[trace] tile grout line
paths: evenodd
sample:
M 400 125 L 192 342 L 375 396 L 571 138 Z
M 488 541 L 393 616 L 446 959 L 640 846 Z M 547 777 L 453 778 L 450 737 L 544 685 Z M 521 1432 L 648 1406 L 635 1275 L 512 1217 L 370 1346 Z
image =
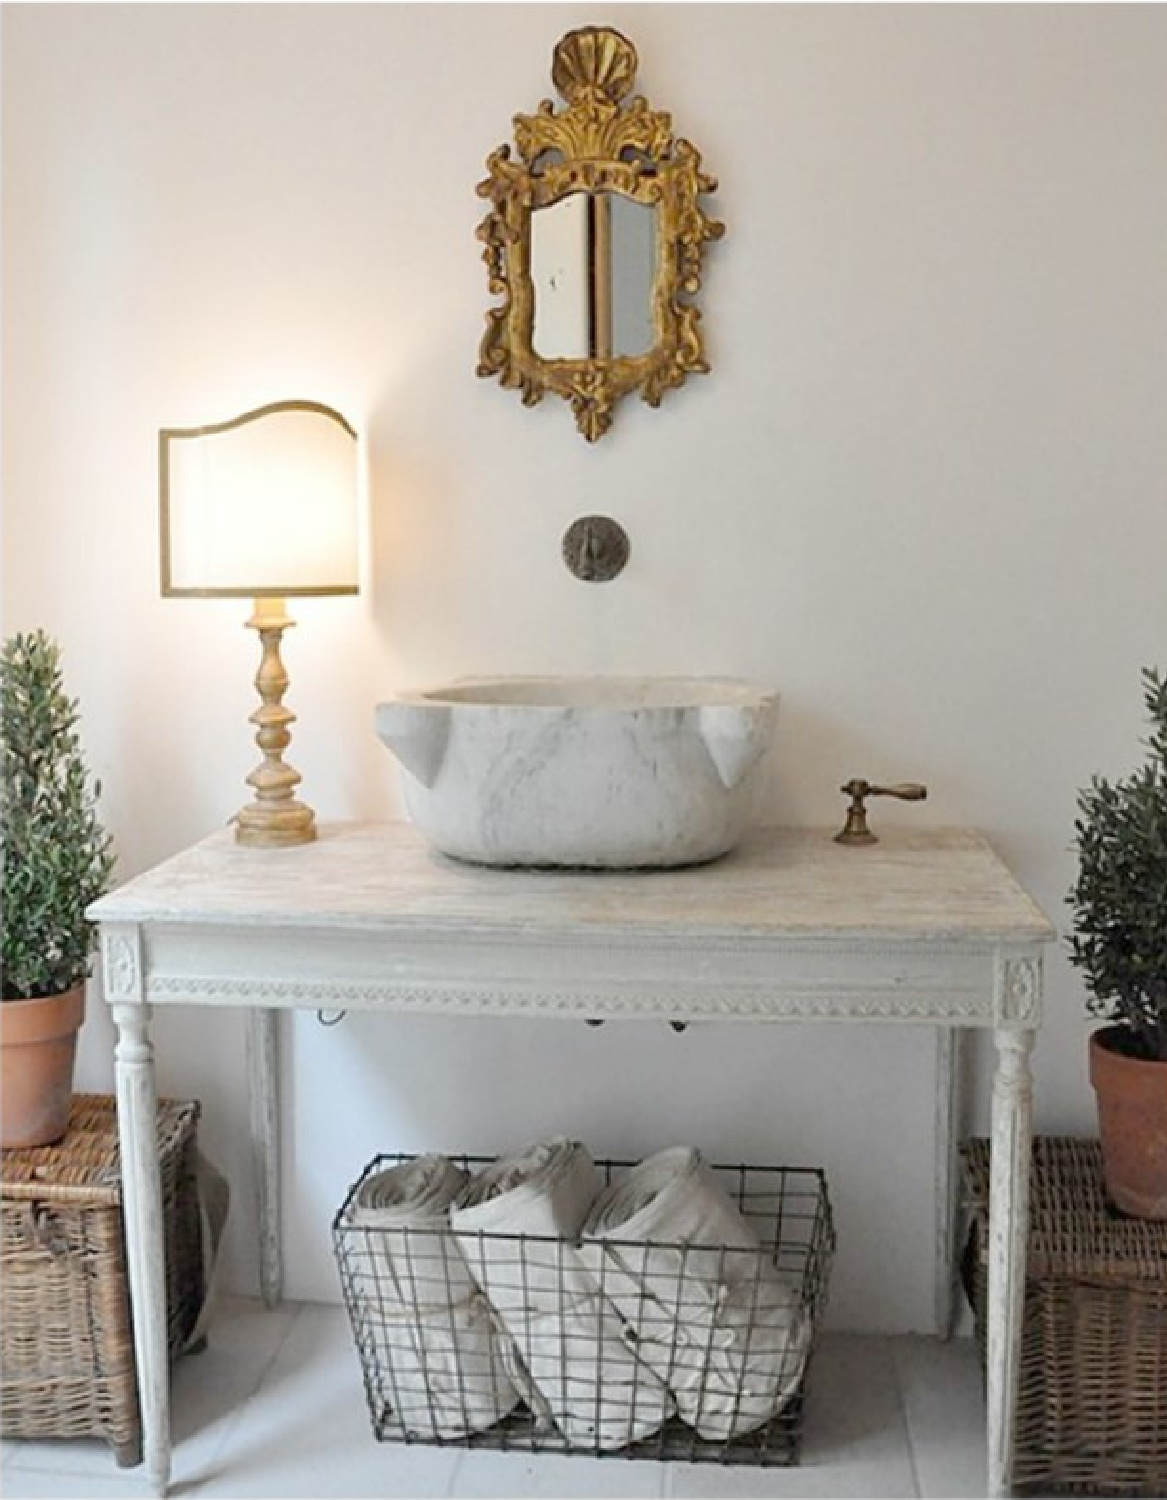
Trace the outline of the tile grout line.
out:
M 889 1353 L 892 1366 L 893 1378 L 908 1459 L 913 1495 L 919 1500 L 923 1500 L 916 1452 L 908 1410 L 900 1358 L 894 1341 L 889 1340 Z
M 226 1445 L 234 1436 L 291 1336 L 303 1314 L 306 1303 L 288 1303 L 280 1301 L 274 1308 L 266 1309 L 266 1313 L 276 1313 L 281 1309 L 295 1309 L 287 1319 L 283 1334 L 275 1343 L 268 1357 L 262 1364 L 251 1386 L 224 1425 L 219 1440 L 211 1446 L 201 1467 L 212 1476 Z M 204 1480 L 193 1477 L 181 1481 L 183 1492 L 197 1495 Z M 213 1331 L 213 1318 L 207 1332 Z M 176 1451 L 172 1449 L 172 1465 Z
M 446 1500 L 454 1500 L 459 1494 L 459 1482 L 468 1457 L 471 1450 L 465 1449 L 458 1456 L 451 1470 L 445 1492 Z

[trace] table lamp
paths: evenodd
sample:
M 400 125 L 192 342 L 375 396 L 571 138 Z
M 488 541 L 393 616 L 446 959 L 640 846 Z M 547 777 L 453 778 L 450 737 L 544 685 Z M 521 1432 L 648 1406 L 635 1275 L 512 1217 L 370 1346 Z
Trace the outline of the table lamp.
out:
M 263 651 L 255 683 L 262 702 L 250 718 L 263 760 L 246 779 L 256 796 L 235 818 L 236 839 L 240 844 L 269 847 L 303 844 L 316 838 L 314 811 L 293 795 L 302 777 L 283 758 L 295 717 L 282 703 L 289 681 L 280 656 L 281 634 L 294 622 L 285 611 L 286 597 L 357 593 L 358 585 L 357 433 L 337 410 L 313 401 L 285 401 L 266 405 L 224 422 L 192 428 L 165 428 L 159 432 L 161 593 L 170 597 L 252 597 L 254 610 L 246 625 L 258 632 Z

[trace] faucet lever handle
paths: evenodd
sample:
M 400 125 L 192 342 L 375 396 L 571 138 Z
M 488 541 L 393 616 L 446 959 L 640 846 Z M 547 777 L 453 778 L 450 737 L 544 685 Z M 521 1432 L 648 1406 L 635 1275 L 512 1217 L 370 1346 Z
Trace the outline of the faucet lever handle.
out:
M 927 788 L 921 783 L 900 783 L 889 786 L 869 786 L 867 795 L 889 795 L 903 800 L 914 801 L 926 800 Z
M 845 844 L 866 845 L 877 842 L 877 836 L 871 832 L 867 824 L 865 800 L 868 796 L 889 796 L 908 801 L 921 801 L 927 798 L 927 788 L 923 784 L 911 782 L 883 786 L 873 784 L 862 778 L 854 778 L 840 787 L 843 794 L 851 798 L 844 827 L 835 837 L 835 841 Z

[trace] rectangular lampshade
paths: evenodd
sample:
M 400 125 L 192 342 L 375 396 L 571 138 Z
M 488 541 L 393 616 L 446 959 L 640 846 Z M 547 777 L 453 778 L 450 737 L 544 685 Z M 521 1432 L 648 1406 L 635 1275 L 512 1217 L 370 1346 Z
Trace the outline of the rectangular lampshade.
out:
M 226 596 L 275 596 L 356 593 L 359 585 L 357 435 L 341 414 L 315 401 L 274 403 L 225 422 L 197 428 L 167 428 L 160 431 L 161 566 L 163 595 Z

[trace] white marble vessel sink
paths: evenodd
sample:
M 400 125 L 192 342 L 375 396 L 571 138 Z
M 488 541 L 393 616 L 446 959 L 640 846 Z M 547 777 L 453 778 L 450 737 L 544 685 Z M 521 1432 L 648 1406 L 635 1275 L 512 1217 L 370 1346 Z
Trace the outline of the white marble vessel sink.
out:
M 410 817 L 437 849 L 456 858 L 493 865 L 614 868 L 665 867 L 709 861 L 731 850 L 749 826 L 773 731 L 778 695 L 768 688 L 733 679 L 618 677 L 504 677 L 464 679 L 377 705 L 377 734 L 402 764 L 405 804 Z

